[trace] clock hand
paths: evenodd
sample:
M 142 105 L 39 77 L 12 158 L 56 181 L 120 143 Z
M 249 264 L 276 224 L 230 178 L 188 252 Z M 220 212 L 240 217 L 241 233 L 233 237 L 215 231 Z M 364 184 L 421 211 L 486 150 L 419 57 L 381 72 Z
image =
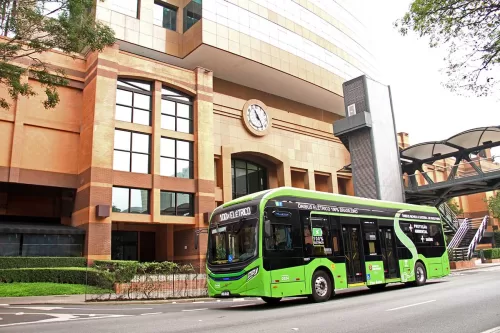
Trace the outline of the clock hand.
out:
M 255 111 L 255 113 L 257 117 L 257 118 L 261 124 L 261 127 L 263 127 L 263 124 L 259 116 L 257 111 Z

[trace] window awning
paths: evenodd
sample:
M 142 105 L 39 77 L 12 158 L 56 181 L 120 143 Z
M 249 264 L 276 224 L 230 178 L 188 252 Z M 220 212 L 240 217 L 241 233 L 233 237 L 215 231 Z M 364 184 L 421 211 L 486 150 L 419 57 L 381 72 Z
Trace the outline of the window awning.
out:
M 85 230 L 75 227 L 58 224 L 27 223 L 19 222 L 0 222 L 0 233 L 12 233 L 35 234 L 62 234 L 83 235 L 85 234 Z

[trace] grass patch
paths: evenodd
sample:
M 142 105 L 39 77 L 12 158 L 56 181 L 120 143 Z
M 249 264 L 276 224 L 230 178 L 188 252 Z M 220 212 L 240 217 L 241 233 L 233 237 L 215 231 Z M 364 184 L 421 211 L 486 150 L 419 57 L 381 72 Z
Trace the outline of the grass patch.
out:
M 86 291 L 89 294 L 99 294 L 108 293 L 112 291 L 91 286 L 87 286 L 79 284 L 69 284 L 47 283 L 0 283 L 0 297 L 11 297 L 34 296 L 68 295 L 85 294 Z

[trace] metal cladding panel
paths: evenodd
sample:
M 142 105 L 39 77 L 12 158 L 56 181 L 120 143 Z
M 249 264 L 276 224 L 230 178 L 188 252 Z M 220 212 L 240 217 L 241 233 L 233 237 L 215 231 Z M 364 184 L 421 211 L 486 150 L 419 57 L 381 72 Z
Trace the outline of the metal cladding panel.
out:
M 373 140 L 372 144 L 378 189 L 379 199 L 384 200 L 400 202 L 404 202 L 404 196 L 399 155 L 399 150 L 397 142 L 396 133 L 389 89 L 387 86 L 367 78 L 366 83 L 372 119 L 372 136 Z
M 373 160 L 373 151 L 372 147 L 371 134 L 369 129 L 364 129 L 349 135 L 349 143 L 351 158 L 351 162 L 353 177 L 354 192 L 355 196 L 364 197 L 366 198 L 377 199 L 377 194 L 375 172 Z
M 363 112 L 369 112 L 366 97 L 366 90 L 364 77 L 362 76 L 346 82 L 343 84 L 344 100 L 345 107 L 346 117 L 349 116 L 348 111 L 348 107 L 354 104 L 355 106 L 356 113 Z

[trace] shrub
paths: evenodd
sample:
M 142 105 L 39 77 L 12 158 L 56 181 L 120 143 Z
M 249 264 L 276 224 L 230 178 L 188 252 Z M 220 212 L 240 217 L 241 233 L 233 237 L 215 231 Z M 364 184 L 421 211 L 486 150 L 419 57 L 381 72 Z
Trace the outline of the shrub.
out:
M 47 282 L 71 284 L 86 284 L 103 288 L 104 289 L 111 289 L 113 284 L 113 277 L 110 273 L 90 268 L 82 268 L 77 267 L 73 268 L 31 268 L 9 269 L 0 269 L 0 282 L 8 283 L 17 282 Z
M 107 260 L 95 260 L 92 267 L 99 271 L 107 272 L 113 277 L 114 281 L 122 283 L 131 281 L 137 273 L 140 264 L 135 261 L 129 261 Z
M 485 249 L 483 250 L 484 258 L 487 259 L 500 259 L 500 248 L 493 248 L 491 249 Z
M 494 237 L 495 245 L 496 247 L 500 247 L 500 231 L 495 231 L 494 233 Z
M 80 257 L 0 257 L 0 269 L 28 268 L 60 267 L 86 267 L 86 258 Z

